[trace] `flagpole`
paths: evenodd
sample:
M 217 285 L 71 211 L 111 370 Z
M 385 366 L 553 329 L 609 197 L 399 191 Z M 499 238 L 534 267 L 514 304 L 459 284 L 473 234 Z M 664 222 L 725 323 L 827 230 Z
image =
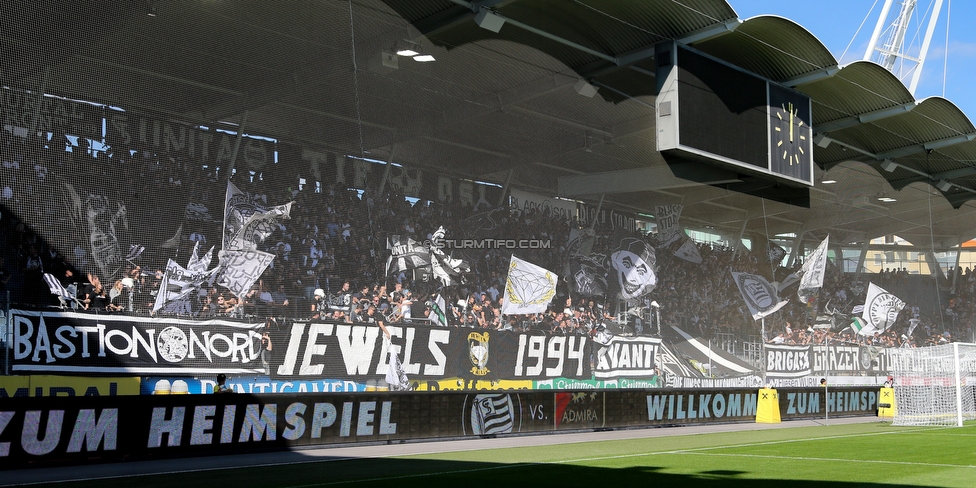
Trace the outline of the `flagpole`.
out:
M 765 317 L 761 317 L 761 349 L 760 364 L 762 369 L 763 383 L 764 385 L 768 385 L 768 381 L 766 373 L 765 348 L 766 341 L 765 328 Z
M 823 359 L 824 357 L 823 366 L 825 383 L 824 384 L 825 414 L 825 426 L 829 425 L 829 393 L 828 366 L 826 361 L 827 353 L 826 348 L 828 336 L 825 332 L 824 339 L 824 344 Z

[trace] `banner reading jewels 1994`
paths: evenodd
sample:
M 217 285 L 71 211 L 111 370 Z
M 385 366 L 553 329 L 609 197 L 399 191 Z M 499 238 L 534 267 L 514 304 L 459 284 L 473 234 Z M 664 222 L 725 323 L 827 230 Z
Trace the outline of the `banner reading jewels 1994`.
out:
M 397 354 L 410 380 L 437 380 L 455 378 L 492 381 L 507 380 L 533 381 L 554 378 L 589 379 L 592 375 L 590 360 L 592 347 L 588 337 L 519 333 L 503 331 L 389 324 L 392 341 L 384 341 L 378 326 L 364 323 L 296 322 L 267 325 L 263 322 L 136 317 L 121 315 L 66 312 L 43 312 L 12 310 L 14 371 L 61 373 L 124 373 L 150 376 L 210 374 L 263 375 L 282 381 L 329 380 L 363 382 L 385 377 L 391 351 Z M 614 349 L 605 362 L 616 367 L 624 367 L 632 378 L 653 363 L 653 352 L 639 353 Z

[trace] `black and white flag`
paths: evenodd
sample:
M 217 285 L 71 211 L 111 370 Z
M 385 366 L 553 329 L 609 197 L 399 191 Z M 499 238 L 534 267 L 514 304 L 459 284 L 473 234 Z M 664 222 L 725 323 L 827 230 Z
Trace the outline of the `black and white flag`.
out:
M 605 296 L 607 292 L 606 269 L 601 260 L 579 255 L 574 255 L 569 260 L 569 279 L 574 293 L 583 297 L 601 297 Z
M 737 272 L 732 272 L 733 278 L 754 320 L 758 320 L 775 312 L 788 303 L 788 300 L 779 300 L 776 289 L 765 278 L 759 275 Z
M 694 240 L 689 238 L 675 251 L 674 255 L 683 260 L 697 264 L 701 264 L 702 260 L 699 250 Z
M 389 346 L 389 363 L 385 379 L 388 384 L 391 391 L 405 391 L 410 390 L 410 385 L 409 380 L 398 356 L 393 348 Z M 389 340 L 386 341 L 388 347 L 390 344 Z
M 293 202 L 269 208 L 259 205 L 247 194 L 240 190 L 229 180 L 225 199 L 224 228 L 222 250 L 253 250 L 277 229 L 279 220 L 290 218 L 290 212 Z
M 56 295 L 63 306 L 68 301 L 79 303 L 77 299 L 56 277 L 49 273 L 43 273 L 43 279 L 47 285 L 51 294 Z
M 415 241 L 411 238 L 398 235 L 392 235 L 387 242 L 387 247 L 390 252 L 390 255 L 387 261 L 387 275 L 419 268 L 430 269 L 431 265 L 431 253 L 429 248 Z
M 152 310 L 154 314 L 168 304 L 184 299 L 201 287 L 203 283 L 210 281 L 213 273 L 218 269 L 197 271 L 187 270 L 171 259 L 168 262 L 159 287 Z
M 655 215 L 657 226 L 657 234 L 658 242 L 660 247 L 665 247 L 676 241 L 685 234 L 680 231 L 682 230 L 679 221 L 683 206 L 679 204 L 674 204 L 670 205 L 656 205 Z
M 829 236 L 827 236 L 820 244 L 813 253 L 809 255 L 801 268 L 800 284 L 797 293 L 798 297 L 805 303 L 822 288 L 824 281 L 824 276 L 826 267 Z
M 608 284 L 619 300 L 633 300 L 644 296 L 652 292 L 657 285 L 656 254 L 654 248 L 642 240 L 632 236 L 625 232 L 616 232 L 611 241 L 612 250 L 609 257 Z
M 440 248 L 440 244 L 446 236 L 446 232 L 443 226 L 440 226 L 432 235 L 430 251 L 431 270 L 433 277 L 439 280 L 443 286 L 450 286 L 462 282 L 464 273 L 470 272 L 470 265 L 465 261 L 461 259 L 456 259 L 444 253 Z
M 226 288 L 239 297 L 243 297 L 251 288 L 275 258 L 274 254 L 253 250 L 249 251 L 237 250 L 221 250 L 218 254 L 219 265 L 209 272 L 216 273 L 217 284 Z

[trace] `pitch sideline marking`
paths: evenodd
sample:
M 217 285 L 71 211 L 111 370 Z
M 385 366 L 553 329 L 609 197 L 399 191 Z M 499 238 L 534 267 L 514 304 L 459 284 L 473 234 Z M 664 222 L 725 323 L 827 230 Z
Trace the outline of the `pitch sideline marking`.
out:
M 443 471 L 392 476 L 301 485 L 294 485 L 289 488 L 308 488 L 318 486 L 340 485 L 357 483 L 381 481 L 391 481 L 404 479 L 478 472 L 535 465 L 556 464 L 570 464 L 580 462 L 596 461 L 637 457 L 646 457 L 662 455 L 697 454 L 716 456 L 760 457 L 778 459 L 801 460 L 843 461 L 888 464 L 898 464 L 920 466 L 970 468 L 976 467 L 971 465 L 960 465 L 936 463 L 928 463 L 881 461 L 815 458 L 737 454 L 708 453 L 703 451 L 721 449 L 770 445 L 806 441 L 839 439 L 856 437 L 927 432 L 934 430 L 924 428 L 892 432 L 876 432 L 813 437 L 809 438 L 759 442 L 666 451 L 639 453 L 560 460 L 542 463 L 509 464 L 459 470 Z
M 784 456 L 749 454 L 721 453 L 688 452 L 677 452 L 676 454 L 701 455 L 705 456 L 728 457 L 743 457 L 773 459 L 803 461 L 814 461 L 837 462 L 879 464 L 936 467 L 965 468 L 976 468 L 974 465 L 965 465 L 941 463 L 926 463 L 903 461 L 871 460 L 863 459 L 827 458 L 796 456 Z

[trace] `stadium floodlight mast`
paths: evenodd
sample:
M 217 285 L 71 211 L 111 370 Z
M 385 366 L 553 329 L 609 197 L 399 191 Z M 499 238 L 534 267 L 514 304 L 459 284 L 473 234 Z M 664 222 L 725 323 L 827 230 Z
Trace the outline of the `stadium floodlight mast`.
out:
M 894 349 L 890 351 L 896 404 L 896 411 L 893 421 L 894 426 L 963 426 L 963 421 L 976 419 L 976 344 L 958 342 L 927 347 Z

